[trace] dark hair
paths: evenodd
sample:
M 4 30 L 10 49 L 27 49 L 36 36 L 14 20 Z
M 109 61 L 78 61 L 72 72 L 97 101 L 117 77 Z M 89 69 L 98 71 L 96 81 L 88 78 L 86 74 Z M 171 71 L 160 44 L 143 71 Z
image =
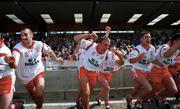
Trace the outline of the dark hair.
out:
M 110 48 L 113 47 L 117 47 L 116 44 L 112 44 L 111 42 Z
M 4 36 L 1 32 L 0 35 L 0 39 L 4 39 Z
M 28 30 L 33 34 L 32 30 L 31 29 L 27 27 L 24 27 L 20 30 L 23 31 L 27 29 Z
M 172 35 L 169 39 L 169 40 L 173 41 L 177 40 L 175 41 L 180 40 L 180 33 L 176 33 Z
M 104 40 L 111 40 L 107 37 L 103 36 L 103 37 L 98 38 L 96 42 L 99 43 L 100 43 Z
M 143 38 L 144 35 L 146 34 L 150 34 L 150 32 L 148 31 L 144 31 L 140 33 L 140 39 Z

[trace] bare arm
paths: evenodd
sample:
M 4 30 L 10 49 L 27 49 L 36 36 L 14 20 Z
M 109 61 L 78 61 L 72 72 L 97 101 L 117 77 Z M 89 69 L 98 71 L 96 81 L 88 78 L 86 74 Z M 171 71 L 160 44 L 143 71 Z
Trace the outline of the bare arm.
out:
M 74 52 L 76 54 L 78 54 L 80 48 L 80 44 L 77 44 Z
M 109 35 L 111 31 L 111 27 L 107 26 L 105 28 L 106 32 L 105 37 L 109 37 Z
M 55 51 L 51 50 L 50 49 L 49 54 L 53 60 L 61 64 L 63 64 L 63 59 L 59 58 L 58 59 L 54 52 Z
M 145 57 L 145 53 L 143 53 L 138 56 L 130 59 L 129 62 L 131 63 L 135 63 L 139 61 L 144 59 Z
M 88 34 L 82 34 L 76 35 L 75 34 L 74 39 L 79 45 L 81 41 L 81 40 L 87 38 L 93 39 L 97 39 L 98 37 L 96 34 L 92 33 Z
M 9 64 L 10 68 L 16 68 L 15 62 L 15 58 L 12 56 L 7 56 L 3 59 L 5 59 L 5 62 Z
M 123 65 L 124 64 L 124 60 L 121 52 L 120 51 L 116 51 L 115 54 L 115 55 L 119 56 L 117 57 L 120 59 L 115 62 L 119 65 Z
M 178 43 L 175 44 L 169 49 L 164 53 L 164 57 L 167 58 L 171 57 L 176 51 L 176 50 L 180 48 L 180 43 L 176 42 Z

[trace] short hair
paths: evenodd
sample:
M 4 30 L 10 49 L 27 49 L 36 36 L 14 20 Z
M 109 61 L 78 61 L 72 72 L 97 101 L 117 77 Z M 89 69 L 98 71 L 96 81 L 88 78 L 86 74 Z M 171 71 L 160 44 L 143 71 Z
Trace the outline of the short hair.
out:
M 4 39 L 4 35 L 3 37 L 2 33 L 0 33 L 0 39 Z
M 110 48 L 113 47 L 117 47 L 116 44 L 112 44 L 111 43 Z
M 102 37 L 101 37 L 97 39 L 97 43 L 102 43 L 102 41 L 106 40 L 110 40 L 110 38 L 104 36 Z
M 3 37 L 1 33 L 0 35 L 0 39 L 3 39 Z
M 148 31 L 144 31 L 140 33 L 140 39 L 143 38 L 144 35 L 146 34 L 150 34 L 150 32 Z
M 180 33 L 176 33 L 172 35 L 169 39 L 169 40 L 174 41 L 180 40 Z
M 33 35 L 33 33 L 31 29 L 27 27 L 24 27 L 20 30 L 22 31 L 27 30 L 25 29 L 29 30 L 32 35 Z

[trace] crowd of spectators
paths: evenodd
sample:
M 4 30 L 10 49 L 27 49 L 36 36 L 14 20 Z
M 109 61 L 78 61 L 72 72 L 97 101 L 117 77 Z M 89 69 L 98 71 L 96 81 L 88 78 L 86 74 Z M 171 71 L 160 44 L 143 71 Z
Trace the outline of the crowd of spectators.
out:
M 73 39 L 74 34 L 66 35 L 61 35 L 57 34 L 59 35 L 51 35 L 44 37 L 39 37 L 35 35 L 36 36 L 35 38 L 44 42 L 48 44 L 55 52 L 58 57 L 60 57 L 65 60 L 76 60 L 75 56 L 74 55 L 75 46 L 76 44 L 74 40 Z M 121 50 L 124 55 L 124 56 L 128 54 L 137 44 L 139 44 L 138 39 L 139 39 L 138 35 L 134 34 L 111 34 L 110 36 L 112 44 L 117 46 L 117 48 Z M 160 34 L 152 33 L 152 43 L 157 49 L 159 45 L 161 45 L 167 41 L 165 40 L 169 37 L 168 36 L 167 34 Z M 8 47 L 12 49 L 13 46 L 20 41 L 20 35 L 19 35 L 13 34 L 15 35 L 9 35 L 5 37 L 5 43 Z M 98 36 L 103 36 L 103 34 L 98 34 Z

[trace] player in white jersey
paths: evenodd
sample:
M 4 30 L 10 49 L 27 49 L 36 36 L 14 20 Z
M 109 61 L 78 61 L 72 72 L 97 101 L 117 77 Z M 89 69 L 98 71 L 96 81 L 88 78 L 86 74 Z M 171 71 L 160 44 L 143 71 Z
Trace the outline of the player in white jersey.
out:
M 124 63 L 125 62 L 117 57 L 118 56 L 112 55 L 112 52 L 107 52 L 108 49 L 110 45 L 110 39 L 107 37 L 102 37 L 98 39 L 98 43 L 93 43 L 93 45 L 85 52 L 83 56 L 83 60 L 81 60 L 81 64 L 82 66 L 80 69 L 80 84 L 82 88 L 82 100 L 84 108 L 85 109 L 89 109 L 89 104 L 90 88 L 91 88 L 96 84 L 97 74 L 97 73 L 105 60 L 106 55 L 108 56 L 109 60 L 110 60 L 114 63 L 116 63 L 120 65 Z M 86 49 L 92 42 L 84 39 L 86 38 L 97 39 L 98 37 L 97 35 L 92 33 L 93 34 L 85 34 L 75 35 L 74 39 L 79 45 L 80 43 L 80 48 Z
M 77 85 L 79 85 L 78 88 L 78 92 L 76 100 L 76 105 L 77 109 L 79 109 L 83 108 L 83 106 L 81 96 L 82 90 L 79 79 L 80 77 L 79 72 L 81 65 L 80 61 L 78 60 L 81 60 L 85 51 L 85 49 L 81 49 L 79 43 L 78 45 L 77 43 L 76 48 L 74 52 L 75 55 L 78 61 L 79 61 L 77 67 L 77 79 L 79 84 Z
M 14 61 L 10 61 L 13 60 L 15 59 L 12 56 L 11 51 L 4 43 L 4 39 L 0 34 L 0 108 L 3 109 L 10 109 L 11 107 L 11 103 L 13 96 L 13 94 L 15 90 L 14 86 L 15 84 L 15 76 L 14 65 Z M 9 58 L 10 60 L 9 62 L 8 60 Z
M 121 68 L 121 66 L 115 63 L 111 63 L 113 62 L 109 60 L 107 56 L 106 59 L 101 68 L 101 69 L 98 74 L 98 81 L 100 85 L 101 89 L 99 93 L 96 97 L 96 102 L 97 100 L 98 105 L 101 105 L 101 101 L 100 98 L 102 97 L 105 103 L 105 105 L 106 109 L 110 109 L 109 100 L 110 84 L 112 81 L 112 74 Z M 110 52 L 111 50 L 114 54 L 113 55 L 117 54 L 116 55 L 120 58 L 118 59 L 122 59 L 122 54 L 119 50 L 118 52 L 115 46 L 111 46 L 110 48 Z
M 151 71 L 150 75 L 153 86 L 154 87 L 158 89 L 158 88 L 162 83 L 164 86 L 164 90 L 162 90 L 157 94 L 158 96 L 163 98 L 167 96 L 175 96 L 177 98 L 179 97 L 177 87 L 173 79 L 171 74 L 168 70 L 169 65 L 172 65 L 175 61 L 176 57 L 179 55 L 180 47 L 180 34 L 178 33 L 177 33 L 173 35 L 167 43 L 159 47 L 159 49 L 158 49 L 155 57 L 155 61 L 152 63 L 151 67 Z
M 101 101 L 100 98 L 102 97 L 105 103 L 105 105 L 106 109 L 109 109 L 110 108 L 109 103 L 109 94 L 110 88 L 109 84 L 111 83 L 112 79 L 112 73 L 116 71 L 114 70 L 117 70 L 121 67 L 115 63 L 112 63 L 112 61 L 108 60 L 108 57 L 106 57 L 105 61 L 102 66 L 100 71 L 99 72 L 97 76 L 99 84 L 100 84 L 101 89 L 99 93 L 96 97 L 96 100 L 99 105 L 101 105 Z M 105 37 L 109 37 L 109 35 L 111 31 L 111 27 L 107 26 L 105 28 L 106 32 Z M 111 45 L 110 50 L 111 51 L 114 53 L 116 53 L 117 52 L 116 48 L 116 46 L 115 45 Z M 119 53 L 117 53 L 117 54 L 117 56 L 119 56 L 119 59 L 122 59 L 122 55 L 123 54 Z M 121 54 L 121 55 L 119 55 L 118 54 Z
M 138 101 L 135 103 L 137 103 L 142 106 L 139 107 L 142 107 L 144 100 L 143 102 L 143 97 L 152 90 L 152 87 L 148 79 L 149 79 L 149 71 L 148 67 L 150 64 L 154 59 L 155 52 L 155 48 L 151 43 L 151 37 L 150 32 L 145 31 L 147 32 L 142 32 L 140 36 L 140 45 L 136 46 L 134 50 L 131 51 L 128 58 L 130 63 L 136 71 L 132 72 L 132 76 L 135 82 L 135 88 L 132 90 L 131 95 L 128 96 L 127 100 L 128 104 L 128 108 L 130 108 L 129 102 L 130 103 L 133 97 L 137 95 L 138 92 L 139 94 L 140 92 Z
M 40 42 L 42 41 L 37 41 L 33 40 L 33 35 L 32 31 L 28 28 L 25 28 L 21 30 L 21 42 L 20 42 L 14 46 L 13 51 L 13 55 L 15 58 L 16 71 L 18 76 L 22 82 L 26 87 L 31 97 L 34 101 L 36 105 L 36 109 L 43 109 L 42 105 L 43 103 L 43 98 L 44 100 L 43 94 L 45 81 L 44 80 L 44 68 L 42 60 L 42 53 L 48 54 L 53 60 L 59 63 L 62 63 L 62 60 L 57 58 L 56 56 L 49 46 L 44 43 Z
M 180 92 L 180 56 L 177 56 L 174 64 L 170 65 L 168 69 L 170 72 L 176 84 L 178 91 L 179 94 Z M 180 98 L 177 97 L 176 99 L 180 101 Z

